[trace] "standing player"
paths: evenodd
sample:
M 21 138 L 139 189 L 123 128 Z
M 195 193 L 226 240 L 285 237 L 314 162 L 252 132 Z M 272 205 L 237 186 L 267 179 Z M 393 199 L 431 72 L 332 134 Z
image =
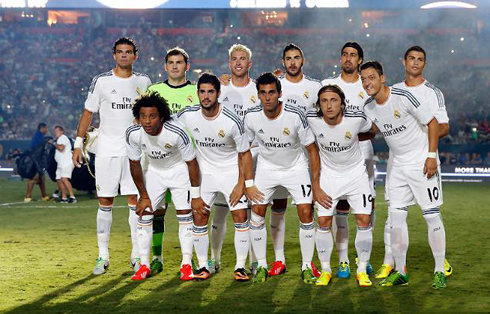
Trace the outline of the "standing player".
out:
M 72 160 L 72 151 L 71 142 L 69 138 L 64 134 L 64 128 L 59 125 L 54 126 L 54 133 L 56 138 L 56 142 L 54 146 L 56 150 L 55 153 L 55 159 L 57 163 L 56 178 L 61 194 L 60 203 L 76 203 L 77 201 L 74 195 L 72 186 L 70 181 L 72 174 L 74 166 Z M 70 196 L 69 200 L 67 197 L 67 191 Z
M 201 187 L 191 188 L 191 198 L 199 198 L 201 194 L 207 208 L 194 211 L 194 218 L 193 233 L 194 245 L 200 268 L 194 275 L 194 279 L 203 280 L 209 278 L 210 274 L 208 267 L 208 251 L 209 243 L 208 232 L 209 206 L 212 206 L 218 193 L 222 193 L 225 197 L 235 222 L 235 247 L 236 253 L 235 280 L 240 281 L 250 280 L 245 269 L 245 264 L 250 243 L 249 228 L 246 209 L 248 204 L 244 191 L 251 200 L 259 200 L 262 196 L 253 183 L 253 161 L 250 152 L 250 147 L 245 134 L 243 123 L 235 113 L 218 102 L 220 94 L 220 83 L 217 77 L 211 74 L 205 73 L 200 77 L 197 85 L 200 104 L 186 108 L 178 114 L 179 120 L 191 131 L 198 153 L 198 159 L 202 175 Z
M 365 94 L 358 70 L 363 61 L 363 48 L 356 42 L 346 42 L 341 50 L 341 74 L 337 76 L 326 79 L 322 81 L 322 85 L 336 85 L 340 87 L 345 94 L 345 100 L 346 104 L 345 108 L 346 112 L 358 112 L 363 110 L 364 103 L 368 98 Z M 348 254 L 349 232 L 348 216 L 349 208 L 349 204 L 344 200 L 339 200 L 335 214 L 335 222 L 333 232 L 335 232 L 335 244 L 339 257 L 339 269 L 336 276 L 340 278 L 350 278 L 350 270 Z M 371 218 L 371 222 L 373 230 L 375 221 L 374 203 L 374 199 L 376 195 L 375 186 L 374 159 L 374 154 L 372 142 L 368 140 L 358 142 L 364 157 L 371 188 L 371 194 L 373 198 L 373 210 Z M 369 275 L 372 271 L 372 267 L 368 262 L 367 271 Z
M 190 191 L 191 185 L 198 188 L 200 181 L 199 168 L 192 142 L 181 124 L 173 120 L 167 102 L 155 92 L 151 92 L 137 100 L 133 107 L 133 115 L 140 124 L 130 126 L 126 133 L 126 144 L 130 165 L 131 174 L 140 194 L 136 212 L 141 216 L 138 222 L 138 239 L 139 255 L 142 265 L 133 277 L 133 280 L 143 280 L 151 274 L 149 259 L 154 210 L 163 202 L 167 189 L 172 192 L 175 207 L 179 224 L 179 237 L 182 254 L 182 260 L 180 272 L 180 278 L 185 281 L 193 279 L 191 263 L 193 245 L 191 232 L 189 226 L 192 222 Z M 144 176 L 140 162 L 142 152 L 148 157 L 149 163 L 148 170 Z M 196 209 L 202 203 L 202 199 L 193 198 L 192 203 Z
M 381 282 L 381 286 L 407 285 L 409 280 L 406 268 L 406 256 L 409 242 L 408 235 L 408 229 L 406 220 L 409 206 L 415 201 L 421 207 L 423 216 L 427 223 L 429 232 L 429 241 L 435 260 L 435 269 L 433 287 L 437 289 L 446 287 L 446 278 L 444 272 L 445 248 L 445 229 L 441 218 L 439 206 L 443 204 L 443 200 L 440 176 L 438 170 L 437 149 L 439 133 L 439 126 L 437 121 L 434 117 L 435 109 L 424 103 L 420 103 L 411 93 L 394 87 L 390 88 L 385 85 L 385 78 L 381 64 L 375 61 L 365 63 L 361 67 L 361 76 L 364 88 L 371 98 L 367 101 L 364 107 L 366 115 L 374 122 L 373 132 L 381 131 L 390 149 L 392 156 L 391 166 L 387 174 L 389 199 L 390 197 L 391 239 L 392 249 L 395 261 L 395 271 Z
M 321 187 L 332 199 L 332 208 L 326 208 L 319 204 L 318 215 L 319 227 L 316 234 L 316 242 L 318 254 L 322 265 L 322 274 L 316 284 L 321 285 L 328 285 L 331 278 L 330 258 L 333 247 L 333 240 L 331 229 L 334 209 L 339 200 L 346 200 L 352 208 L 352 213 L 356 215 L 357 227 L 357 232 L 355 244 L 359 260 L 357 272 L 357 279 L 360 286 L 364 287 L 372 285 L 366 270 L 372 247 L 372 227 L 369 222 L 372 209 L 372 192 L 365 164 L 365 160 L 360 148 L 358 134 L 371 131 L 372 124 L 361 110 L 354 112 L 345 110 L 347 106 L 345 94 L 337 85 L 325 85 L 318 93 L 317 108 L 310 110 L 307 116 L 308 122 L 316 138 L 321 158 L 321 168 L 320 183 Z
M 418 100 L 423 101 L 435 109 L 435 116 L 439 125 L 439 138 L 446 136 L 449 132 L 449 120 L 446 109 L 444 97 L 442 93 L 438 88 L 431 84 L 423 77 L 423 73 L 426 63 L 426 54 L 423 48 L 419 46 L 411 46 L 405 53 L 403 61 L 406 73 L 406 77 L 405 81 L 395 84 L 393 87 L 399 88 L 408 91 L 415 96 Z M 393 269 L 394 263 L 390 241 L 390 218 L 388 215 L 384 230 L 385 244 L 385 255 L 383 263 L 375 278 L 385 278 L 390 274 Z M 445 259 L 445 275 L 450 276 L 453 270 L 449 262 Z M 389 193 L 385 193 L 385 198 L 389 204 Z M 391 158 L 389 158 L 389 163 L 391 166 Z
M 305 114 L 309 109 L 313 108 L 316 101 L 317 93 L 321 86 L 320 82 L 310 78 L 304 74 L 303 67 L 306 61 L 304 54 L 301 48 L 295 44 L 290 43 L 283 50 L 282 62 L 286 73 L 280 77 L 280 82 L 282 86 L 282 94 L 281 101 L 291 106 L 300 108 Z M 285 227 L 285 211 L 287 207 L 287 193 L 283 188 L 279 188 L 274 196 L 274 202 L 271 211 L 271 217 L 270 222 L 275 254 L 275 261 L 269 271 L 270 276 L 282 274 L 286 272 L 286 265 L 284 251 Z M 318 274 L 313 264 L 312 268 L 315 274 Z
M 168 77 L 165 81 L 151 85 L 147 91 L 155 91 L 168 102 L 171 113 L 174 114 L 186 107 L 195 104 L 197 90 L 196 85 L 187 80 L 186 75 L 190 68 L 189 55 L 183 48 L 175 47 L 167 51 L 165 58 L 165 67 Z M 152 243 L 153 259 L 151 263 L 151 270 L 153 274 L 160 273 L 163 269 L 163 258 L 162 254 L 164 227 L 164 219 L 167 206 L 171 199 L 170 193 L 168 191 L 164 203 L 163 209 L 159 209 L 155 208 L 153 223 L 153 236 Z M 189 232 L 191 232 L 191 225 L 189 225 Z
M 234 112 L 242 121 L 247 110 L 258 103 L 256 86 L 254 81 L 250 78 L 249 73 L 252 63 L 252 53 L 248 47 L 240 44 L 235 44 L 228 50 L 229 60 L 228 64 L 231 72 L 231 80 L 227 80 L 228 76 L 226 75 L 225 83 L 221 87 L 221 93 L 219 99 L 220 103 Z M 211 273 L 220 271 L 220 265 L 221 251 L 226 231 L 226 219 L 229 209 L 227 203 L 222 194 L 219 194 L 215 202 L 214 209 L 214 214 L 212 223 L 211 244 L 211 256 L 209 268 Z M 255 160 L 256 152 L 256 148 L 252 145 L 251 152 Z M 251 250 L 248 258 L 253 261 L 253 250 Z M 255 268 L 251 264 L 250 268 Z
M 250 109 L 245 116 L 245 127 L 250 142 L 257 140 L 259 147 L 255 180 L 258 189 L 264 193 L 264 200 L 253 203 L 251 219 L 251 232 L 252 243 L 258 262 L 258 268 L 254 278 L 254 282 L 264 282 L 268 277 L 266 253 L 267 241 L 267 233 L 265 225 L 265 216 L 268 204 L 277 188 L 281 186 L 291 194 L 296 204 L 300 221 L 300 232 L 299 236 L 302 256 L 302 277 L 305 283 L 314 283 L 316 279 L 311 268 L 312 258 L 314 253 L 315 239 L 315 228 L 312 207 L 312 192 L 315 197 L 320 195 L 319 181 L 320 161 L 314 137 L 307 123 L 306 118 L 302 110 L 296 107 L 284 104 L 279 99 L 281 95 L 281 84 L 278 78 L 271 73 L 264 73 L 257 79 L 256 84 L 261 105 Z M 303 150 L 303 146 L 308 150 L 312 175 L 312 181 L 308 170 L 308 162 Z
M 131 257 L 131 264 L 138 268 L 137 255 L 136 226 L 138 217 L 135 212 L 137 200 L 137 190 L 131 177 L 125 142 L 125 131 L 133 123 L 132 104 L 136 97 L 147 89 L 151 82 L 148 76 L 144 74 L 133 72 L 133 63 L 138 59 L 138 48 L 132 39 L 125 37 L 117 40 L 113 47 L 113 56 L 116 66 L 113 70 L 96 76 L 92 81 L 82 115 L 78 126 L 73 159 L 74 165 L 81 168 L 83 139 L 91 122 L 94 113 L 99 113 L 100 121 L 95 165 L 96 175 L 96 187 L 99 200 L 99 208 L 97 214 L 97 234 L 99 254 L 93 274 L 103 274 L 109 266 L 109 239 L 112 220 L 112 210 L 114 197 L 117 196 L 119 187 L 122 195 L 127 195 L 129 211 L 129 221 L 133 246 Z

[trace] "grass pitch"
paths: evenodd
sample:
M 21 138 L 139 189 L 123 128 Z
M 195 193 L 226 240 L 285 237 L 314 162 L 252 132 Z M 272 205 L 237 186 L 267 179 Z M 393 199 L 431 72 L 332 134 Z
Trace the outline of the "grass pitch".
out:
M 358 288 L 355 278 L 355 265 L 350 279 L 334 279 L 328 287 L 318 287 L 304 284 L 300 277 L 300 253 L 298 236 L 298 220 L 295 209 L 290 207 L 287 213 L 286 255 L 288 270 L 287 274 L 272 278 L 264 284 L 238 283 L 233 281 L 234 254 L 232 221 L 230 217 L 222 257 L 222 271 L 203 282 L 180 282 L 178 275 L 180 256 L 176 218 L 172 209 L 167 213 L 164 243 L 164 272 L 141 283 L 133 283 L 130 278 L 132 274 L 128 263 L 131 243 L 127 221 L 128 211 L 123 197 L 116 198 L 110 243 L 111 263 L 109 271 L 101 276 L 90 275 L 98 253 L 95 228 L 97 201 L 82 193 L 77 194 L 79 202 L 73 205 L 39 201 L 26 204 L 21 203 L 25 192 L 25 182 L 12 183 L 0 177 L 0 219 L 1 223 L 0 234 L 0 313 L 125 313 L 222 312 L 333 312 L 394 313 L 451 312 L 455 313 L 488 312 L 490 308 L 490 290 L 487 285 L 490 272 L 486 262 L 490 260 L 490 233 L 488 229 L 490 196 L 488 184 L 445 184 L 443 214 L 447 237 L 447 256 L 454 268 L 454 275 L 448 279 L 448 289 L 436 290 L 431 288 L 433 273 L 433 259 L 428 245 L 426 225 L 418 208 L 412 206 L 409 213 L 410 245 L 408 255 L 408 265 L 411 281 L 407 287 L 384 288 L 377 286 L 378 280 L 373 279 L 373 288 Z M 383 254 L 383 227 L 386 216 L 386 205 L 383 201 L 383 189 L 378 187 L 377 219 L 371 262 L 375 270 L 381 265 Z M 349 254 L 352 264 L 355 257 L 354 239 L 355 235 L 355 223 L 351 216 L 351 237 Z M 273 261 L 273 253 L 269 235 L 268 260 Z M 337 265 L 337 255 L 334 249 L 332 265 Z M 49 184 L 50 191 L 55 185 Z

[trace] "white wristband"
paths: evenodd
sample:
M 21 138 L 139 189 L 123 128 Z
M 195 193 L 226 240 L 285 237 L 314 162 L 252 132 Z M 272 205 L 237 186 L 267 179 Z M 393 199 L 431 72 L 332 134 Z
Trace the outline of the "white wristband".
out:
M 252 179 L 248 180 L 245 181 L 245 186 L 246 188 L 250 188 L 250 187 L 254 186 L 254 180 Z
M 74 142 L 74 146 L 75 150 L 77 148 L 82 149 L 83 147 L 83 143 L 84 139 L 81 137 L 76 137 L 75 144 Z
M 427 158 L 430 158 L 437 159 L 437 153 L 435 152 L 430 152 L 427 154 Z
M 190 195 L 192 199 L 196 198 L 200 198 L 200 186 L 194 187 L 191 186 L 190 191 Z

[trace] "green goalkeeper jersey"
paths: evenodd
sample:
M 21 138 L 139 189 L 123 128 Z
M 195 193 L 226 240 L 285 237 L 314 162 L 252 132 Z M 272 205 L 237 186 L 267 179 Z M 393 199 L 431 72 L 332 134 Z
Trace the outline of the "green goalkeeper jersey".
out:
M 199 103 L 197 95 L 197 86 L 189 81 L 181 85 L 177 86 L 172 86 L 168 83 L 168 79 L 163 82 L 159 82 L 148 87 L 148 91 L 156 91 L 161 96 L 166 99 L 169 105 L 172 115 L 178 112 L 184 108 Z

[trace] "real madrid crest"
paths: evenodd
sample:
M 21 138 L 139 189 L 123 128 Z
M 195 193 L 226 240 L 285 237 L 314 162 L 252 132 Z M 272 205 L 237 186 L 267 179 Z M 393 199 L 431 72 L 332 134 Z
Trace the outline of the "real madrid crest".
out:
M 307 91 L 305 91 L 303 95 L 305 97 L 303 98 L 309 99 L 309 92 Z
M 347 140 L 351 140 L 352 136 L 352 135 L 348 130 L 345 134 L 345 139 Z
M 194 100 L 192 96 L 190 94 L 187 99 L 188 102 L 192 104 L 193 102 L 194 104 Z
M 364 99 L 364 95 L 362 91 L 358 94 L 358 96 L 359 98 Z
M 250 98 L 250 101 L 255 104 L 256 102 L 256 98 L 253 94 Z
M 164 146 L 165 149 L 171 149 L 172 147 L 173 146 L 168 143 L 167 142 Z
M 401 115 L 399 111 L 395 110 L 394 113 L 394 117 L 397 119 L 401 118 Z
M 288 127 L 286 127 L 283 129 L 283 133 L 285 136 L 289 136 L 290 135 L 290 131 Z
M 141 95 L 141 91 L 139 87 L 136 87 L 136 93 L 139 95 Z
M 224 138 L 225 137 L 225 133 L 223 129 L 221 129 L 218 134 L 219 137 Z

